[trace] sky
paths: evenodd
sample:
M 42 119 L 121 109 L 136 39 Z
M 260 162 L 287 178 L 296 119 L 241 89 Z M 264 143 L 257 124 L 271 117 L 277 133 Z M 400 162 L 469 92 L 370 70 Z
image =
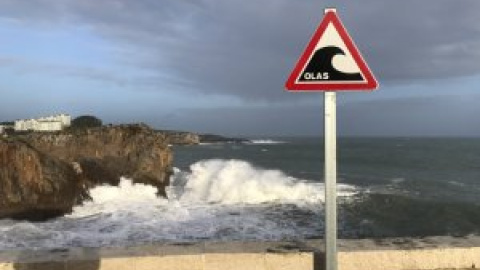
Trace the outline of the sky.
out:
M 372 0 L 352 1 L 286 0 L 135 0 L 0 0 L 0 121 L 30 118 L 59 113 L 68 113 L 73 116 L 96 115 L 106 123 L 124 123 L 143 122 L 155 128 L 241 136 L 319 136 L 323 134 L 323 93 L 291 93 L 284 90 L 285 81 L 322 18 L 324 8 L 333 6 L 381 85 L 373 92 L 338 92 L 338 136 L 480 136 L 480 0 L 432 0 L 412 1 Z

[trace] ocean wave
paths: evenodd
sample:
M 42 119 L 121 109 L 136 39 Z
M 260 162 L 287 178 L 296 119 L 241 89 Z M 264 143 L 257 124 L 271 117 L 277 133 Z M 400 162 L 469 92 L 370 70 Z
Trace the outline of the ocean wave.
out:
M 40 223 L 20 222 L 8 220 L 0 220 L 0 250 L 76 247 L 93 247 L 127 245 L 157 242 L 173 242 L 196 241 L 204 239 L 219 240 L 275 240 L 296 239 L 321 235 L 321 216 L 324 198 L 323 184 L 309 182 L 291 177 L 278 170 L 268 170 L 257 168 L 245 160 L 203 160 L 191 165 L 191 171 L 174 170 L 172 185 L 167 189 L 168 199 L 156 196 L 156 189 L 148 185 L 132 183 L 130 179 L 122 178 L 119 186 L 98 186 L 90 190 L 92 200 L 74 208 L 72 213 L 63 217 Z M 340 196 L 349 196 L 357 192 L 354 186 L 338 185 Z
M 248 162 L 240 160 L 231 160 L 213 159 L 201 161 L 190 166 L 191 173 L 181 174 L 177 171 L 174 177 L 173 183 L 180 181 L 185 183 L 185 191 L 181 198 L 182 201 L 197 202 L 203 202 L 225 204 L 251 204 L 274 203 L 294 203 L 298 204 L 307 203 L 316 203 L 324 201 L 324 184 L 309 182 L 289 176 L 279 170 L 270 170 L 257 168 Z M 337 187 L 339 196 L 353 196 L 356 192 L 354 187 L 349 185 L 339 184 Z
M 122 178 L 120 182 L 119 186 L 102 185 L 89 190 L 93 201 L 86 201 L 82 205 L 75 207 L 73 213 L 66 216 L 76 218 L 91 216 L 100 213 L 103 214 L 133 213 L 140 213 L 150 210 L 154 210 L 159 206 L 165 206 L 168 202 L 163 198 L 156 196 L 157 189 L 153 186 L 137 183 L 133 183 L 130 179 Z

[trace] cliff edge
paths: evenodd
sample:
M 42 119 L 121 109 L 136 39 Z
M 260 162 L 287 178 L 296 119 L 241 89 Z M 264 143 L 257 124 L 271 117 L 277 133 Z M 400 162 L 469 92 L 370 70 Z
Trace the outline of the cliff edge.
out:
M 0 218 L 13 218 L 35 220 L 41 220 L 61 215 L 71 210 L 74 204 L 79 203 L 86 195 L 86 189 L 83 187 L 82 178 L 74 169 L 71 165 L 56 158 L 47 155 L 35 149 L 29 145 L 21 141 L 0 139 Z
M 19 136 L 6 140 L 0 140 L 0 217 L 15 217 L 31 219 L 37 219 L 31 214 L 37 212 L 44 212 L 40 217 L 48 217 L 61 215 L 70 212 L 73 206 L 83 200 L 86 196 L 86 190 L 96 185 L 101 184 L 118 185 L 121 175 L 130 178 L 136 183 L 148 184 L 156 187 L 159 195 L 166 196 L 165 188 L 169 183 L 169 178 L 172 173 L 172 153 L 168 146 L 167 137 L 159 134 L 145 125 L 121 125 L 57 132 L 59 133 L 33 133 Z

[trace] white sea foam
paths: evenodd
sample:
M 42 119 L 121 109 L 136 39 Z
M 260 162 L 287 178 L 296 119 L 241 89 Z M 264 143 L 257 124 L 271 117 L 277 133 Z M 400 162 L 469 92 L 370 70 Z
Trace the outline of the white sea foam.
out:
M 156 189 L 152 186 L 141 184 L 135 184 L 129 179 L 122 178 L 118 187 L 106 185 L 102 186 L 98 186 L 89 191 L 93 201 L 86 201 L 83 205 L 75 207 L 73 212 L 69 217 L 78 217 L 89 216 L 100 213 L 116 213 L 120 210 L 124 212 L 129 211 L 135 213 L 138 211 L 143 212 L 159 206 L 165 206 L 168 202 L 164 199 L 156 196 Z
M 141 184 L 134 184 L 128 179 L 122 179 L 119 186 L 98 186 L 91 190 L 92 200 L 74 208 L 73 213 L 64 217 L 41 223 L 17 222 L 6 220 L 0 220 L 0 249 L 49 248 L 80 246 L 99 246 L 132 245 L 157 241 L 189 241 L 203 239 L 225 240 L 262 239 L 270 240 L 293 239 L 306 235 L 316 235 L 320 218 L 311 216 L 320 214 L 323 201 L 323 184 L 311 183 L 290 177 L 280 171 L 257 168 L 248 162 L 236 160 L 208 160 L 193 164 L 189 172 L 176 169 L 169 190 L 169 199 L 156 197 L 156 191 L 153 187 Z M 354 187 L 339 185 L 340 196 L 348 196 L 356 192 Z M 310 220 L 316 220 L 311 225 L 304 224 Z M 295 215 L 286 215 L 294 211 Z M 298 226 L 300 220 L 303 225 Z
M 186 181 L 185 192 L 182 197 L 182 201 L 202 201 L 211 203 L 232 204 L 256 204 L 273 202 L 284 203 L 307 203 L 324 202 L 324 197 L 323 184 L 310 183 L 285 175 L 282 171 L 276 170 L 268 170 L 256 168 L 246 161 L 234 160 L 207 160 L 196 163 L 191 166 L 191 174 L 186 175 Z M 345 185 L 339 185 L 340 196 L 346 196 L 351 195 L 354 191 L 353 187 Z

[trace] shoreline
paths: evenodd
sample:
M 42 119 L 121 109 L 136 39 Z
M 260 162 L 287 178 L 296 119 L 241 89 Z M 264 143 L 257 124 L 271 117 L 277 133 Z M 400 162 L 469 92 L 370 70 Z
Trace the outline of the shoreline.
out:
M 148 244 L 128 247 L 83 248 L 79 247 L 65 249 L 0 251 L 0 270 L 27 269 L 83 269 L 87 270 L 100 269 L 114 269 L 118 270 L 127 269 L 143 270 L 152 269 L 235 269 L 323 269 L 323 240 L 307 240 L 290 242 L 267 241 L 243 241 Z M 442 236 L 419 238 L 402 238 L 339 240 L 339 252 L 338 257 L 340 270 L 374 270 L 387 269 L 391 270 L 422 269 L 473 269 L 480 266 L 480 236 L 454 237 Z

